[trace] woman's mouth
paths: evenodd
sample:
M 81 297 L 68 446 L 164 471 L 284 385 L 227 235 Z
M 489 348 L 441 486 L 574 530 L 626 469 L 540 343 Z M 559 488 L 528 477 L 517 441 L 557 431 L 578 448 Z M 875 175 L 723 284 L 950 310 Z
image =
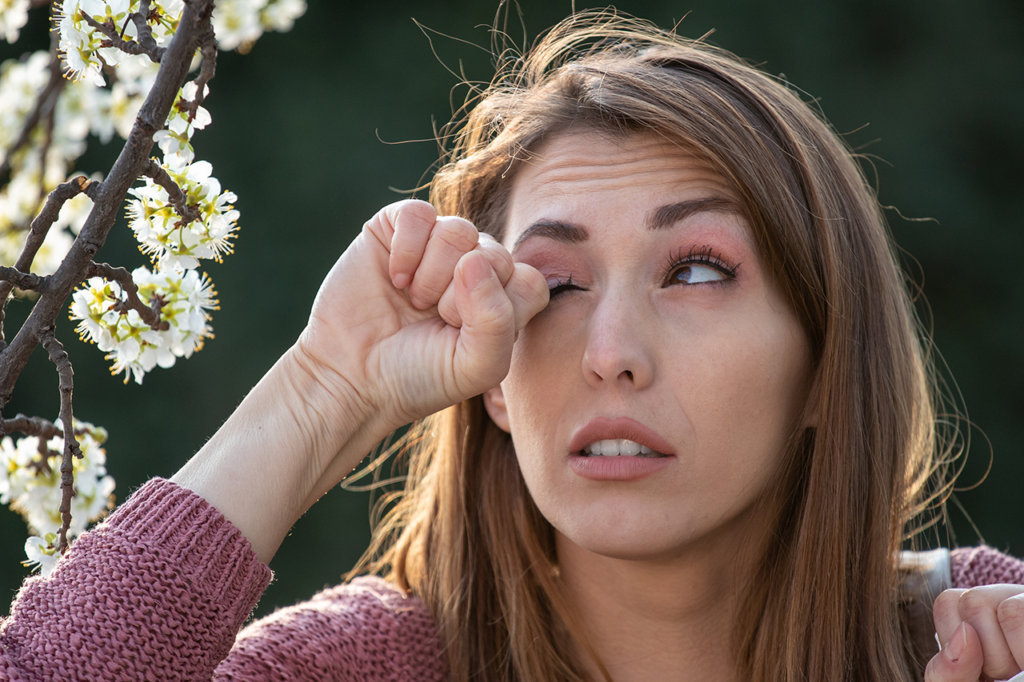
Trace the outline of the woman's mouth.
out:
M 661 457 L 667 456 L 632 440 L 624 439 L 608 439 L 594 442 L 583 448 L 582 455 L 588 457 L 603 456 L 607 457 L 618 456 Z
M 677 461 L 672 445 L 652 429 L 631 418 L 625 417 L 610 418 L 597 416 L 576 432 L 570 441 L 568 463 L 571 469 L 582 478 L 598 482 L 628 482 L 646 478 L 670 466 Z

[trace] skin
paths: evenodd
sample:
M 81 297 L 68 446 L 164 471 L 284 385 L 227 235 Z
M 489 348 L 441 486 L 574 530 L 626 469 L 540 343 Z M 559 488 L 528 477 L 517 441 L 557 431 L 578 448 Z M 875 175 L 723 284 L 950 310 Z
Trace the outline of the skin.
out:
M 538 160 L 521 171 L 513 186 L 505 247 L 518 243 L 513 259 L 532 265 L 553 285 L 573 279 L 519 335 L 508 375 L 485 401 L 496 424 L 511 432 L 523 475 L 537 506 L 556 530 L 559 564 L 596 646 L 616 679 L 732 679 L 727 648 L 736 595 L 764 534 L 766 513 L 755 513 L 779 464 L 786 441 L 803 414 L 811 379 L 810 352 L 800 324 L 768 281 L 735 196 L 721 177 L 681 149 L 645 136 L 611 139 L 591 132 L 559 137 L 539 150 Z M 638 481 L 589 481 L 568 466 L 571 436 L 594 417 L 633 417 L 665 438 L 676 454 L 667 468 Z M 652 230 L 648 222 L 658 208 L 692 200 L 720 200 L 713 207 Z M 710 263 L 690 264 L 691 284 L 671 281 L 673 258 L 703 249 L 720 259 L 724 272 Z M 586 240 L 570 244 L 548 229 L 519 240 L 531 225 L 552 221 L 571 224 L 587 232 Z
M 730 200 L 730 188 L 684 153 L 641 136 L 616 140 L 581 134 L 557 138 L 515 181 L 506 245 L 498 244 L 461 218 L 440 216 L 425 202 L 405 201 L 387 206 L 371 219 L 324 279 L 306 329 L 218 431 L 172 479 L 207 499 L 245 535 L 261 560 L 269 563 L 291 526 L 314 502 L 352 470 L 375 443 L 403 424 L 483 392 L 494 422 L 511 432 L 525 478 L 538 505 L 555 528 L 561 573 L 593 643 L 616 680 L 735 679 L 729 643 L 736 596 L 765 531 L 758 508 L 790 429 L 800 427 L 810 376 L 806 342 L 795 320 L 766 281 L 741 215 L 727 210 L 704 211 L 651 231 L 644 223 L 653 208 L 698 197 Z M 929 664 L 927 682 L 976 682 L 980 674 L 1009 676 L 1024 664 L 1024 587 L 948 591 L 936 602 L 936 628 L 945 649 Z M 572 431 L 594 416 L 633 416 L 670 442 L 676 459 L 655 475 L 629 483 L 585 481 L 565 468 Z M 717 284 L 715 270 L 692 269 L 694 284 L 667 283 L 670 257 L 707 244 L 735 269 L 735 277 Z M 525 230 L 542 217 L 585 226 L 589 239 L 572 245 L 536 234 L 508 252 Z M 570 273 L 578 290 L 561 288 L 549 306 L 549 286 L 562 285 Z

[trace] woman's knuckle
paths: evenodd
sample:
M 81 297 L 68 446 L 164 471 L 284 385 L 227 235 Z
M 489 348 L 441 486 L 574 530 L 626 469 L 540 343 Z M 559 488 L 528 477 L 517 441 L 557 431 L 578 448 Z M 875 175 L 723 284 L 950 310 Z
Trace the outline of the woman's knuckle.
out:
M 958 604 L 959 612 L 962 618 L 967 619 L 980 615 L 992 610 L 993 607 L 988 596 L 982 588 L 973 588 L 963 593 L 960 597 Z
M 1017 630 L 1024 626 L 1024 601 L 1019 597 L 1012 597 L 1002 601 L 997 608 L 997 617 L 1000 624 L 1004 629 Z
M 428 228 L 433 225 L 437 217 L 436 212 L 431 204 L 420 200 L 405 200 L 396 204 L 396 223 L 399 216 L 403 222 L 411 227 L 424 227 Z
M 478 234 L 474 226 L 465 219 L 450 217 L 437 222 L 435 229 L 435 234 L 446 243 L 461 251 L 467 251 L 473 248 L 478 242 Z

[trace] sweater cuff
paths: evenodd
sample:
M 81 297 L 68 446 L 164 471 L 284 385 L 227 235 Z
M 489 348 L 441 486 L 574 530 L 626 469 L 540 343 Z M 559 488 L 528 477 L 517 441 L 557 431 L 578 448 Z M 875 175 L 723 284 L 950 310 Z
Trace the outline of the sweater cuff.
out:
M 236 621 L 240 626 L 272 579 L 272 572 L 267 565 L 259 561 L 248 540 L 227 518 L 201 496 L 166 479 L 156 478 L 147 482 L 113 513 L 103 525 L 117 534 L 126 533 L 132 536 L 139 551 L 145 551 L 175 567 L 179 577 L 192 585 L 192 589 L 220 603 L 239 605 Z

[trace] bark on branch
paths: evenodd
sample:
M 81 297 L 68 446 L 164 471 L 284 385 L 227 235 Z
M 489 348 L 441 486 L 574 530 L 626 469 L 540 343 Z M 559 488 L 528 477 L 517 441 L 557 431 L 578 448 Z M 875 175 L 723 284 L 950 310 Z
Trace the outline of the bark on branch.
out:
M 18 414 L 13 418 L 0 421 L 0 428 L 5 436 L 16 431 L 27 436 L 35 436 L 44 441 L 63 434 L 63 429 L 48 420 L 38 417 L 28 417 L 23 414 Z
M 75 494 L 73 467 L 73 457 L 82 458 L 82 453 L 74 431 L 72 402 L 73 388 L 73 370 L 67 353 L 56 338 L 52 329 L 48 329 L 39 334 L 39 341 L 47 352 L 50 360 L 55 364 L 59 377 L 60 401 L 60 417 L 63 429 L 64 445 L 60 469 L 62 498 L 59 509 L 62 519 L 62 524 L 59 533 L 58 551 L 63 554 L 68 547 L 67 536 L 72 519 L 71 510 L 71 501 Z
M 160 68 L 153 86 L 139 113 L 126 143 L 113 167 L 95 193 L 93 209 L 65 259 L 50 279 L 50 290 L 39 297 L 25 323 L 6 349 L 0 352 L 0 411 L 8 404 L 15 385 L 32 352 L 48 331 L 52 334 L 53 325 L 75 287 L 87 278 L 96 254 L 103 246 L 115 222 L 128 190 L 149 164 L 154 132 L 162 129 L 186 76 L 193 56 L 203 36 L 209 32 L 213 0 L 186 0 L 175 36 L 162 54 Z
M 119 312 L 126 312 L 130 310 L 136 310 L 143 321 L 155 330 L 161 331 L 169 329 L 169 323 L 160 319 L 160 312 L 164 302 L 157 297 L 148 307 L 138 296 L 138 288 L 127 269 L 120 267 L 114 267 L 105 263 L 93 263 L 88 272 L 89 277 L 98 276 L 110 281 L 116 281 L 120 286 L 126 297 L 125 301 L 114 307 Z
M 188 113 L 190 122 L 194 119 L 199 108 L 205 100 L 208 82 L 214 78 L 216 71 L 216 65 L 218 53 L 216 38 L 211 26 L 199 39 L 201 50 L 202 60 L 200 72 L 194 81 L 197 89 L 194 99 L 190 101 L 181 102 L 178 106 L 181 111 Z
M 142 174 L 149 177 L 168 193 L 169 201 L 183 220 L 182 225 L 186 225 L 200 218 L 197 208 L 187 203 L 187 198 L 175 182 L 161 165 L 151 158 Z
M 130 55 L 147 55 L 154 63 L 160 63 L 165 53 L 166 49 L 157 46 L 150 30 L 144 34 L 140 32 L 138 41 L 123 38 L 123 30 L 119 31 L 117 27 L 111 22 L 98 22 L 86 12 L 79 10 L 79 14 L 89 25 L 103 34 L 107 38 L 103 43 L 103 47 L 114 47 Z M 135 21 L 135 13 L 129 19 L 138 26 L 139 22 Z M 148 28 L 145 17 L 141 22 Z
M 99 194 L 102 183 L 90 181 L 84 176 L 79 176 L 57 186 L 48 196 L 43 208 L 33 221 L 25 245 L 13 269 L 23 274 L 30 272 L 34 259 L 45 240 L 49 230 L 58 217 L 64 203 L 83 192 L 95 201 Z M 1 277 L 0 282 L 0 352 L 5 348 L 3 325 L 6 304 L 14 287 L 44 292 L 40 287 L 24 286 L 10 277 Z M 46 278 L 47 284 L 52 280 Z
M 22 272 L 15 268 L 0 266 L 0 280 L 6 285 L 20 289 L 24 291 L 32 291 L 40 293 L 46 290 L 46 286 L 47 282 L 46 278 L 35 274 Z
M 137 40 L 139 45 L 154 62 L 159 63 L 163 56 L 164 51 L 163 48 L 158 47 L 152 34 L 152 28 L 148 23 L 152 16 L 153 12 L 150 6 L 150 0 L 141 0 L 139 10 L 139 12 L 130 14 L 130 19 L 135 24 L 137 31 Z

